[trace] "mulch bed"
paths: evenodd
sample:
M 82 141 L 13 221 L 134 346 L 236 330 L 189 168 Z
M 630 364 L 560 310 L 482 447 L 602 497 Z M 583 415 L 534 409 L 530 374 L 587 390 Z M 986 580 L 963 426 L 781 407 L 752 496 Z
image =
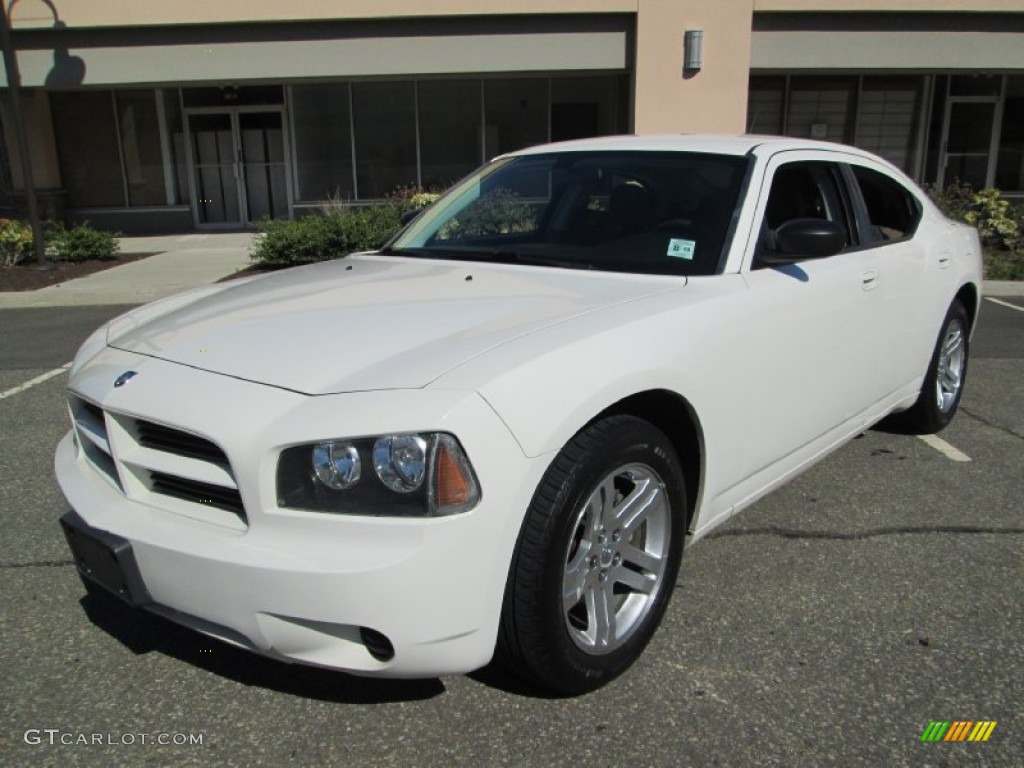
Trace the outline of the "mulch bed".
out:
M 0 292 L 11 292 L 30 291 L 58 284 L 155 255 L 154 253 L 120 254 L 117 259 L 107 260 L 93 260 L 75 263 L 61 262 L 52 262 L 52 269 L 44 271 L 39 269 L 33 259 L 11 267 L 0 267 Z

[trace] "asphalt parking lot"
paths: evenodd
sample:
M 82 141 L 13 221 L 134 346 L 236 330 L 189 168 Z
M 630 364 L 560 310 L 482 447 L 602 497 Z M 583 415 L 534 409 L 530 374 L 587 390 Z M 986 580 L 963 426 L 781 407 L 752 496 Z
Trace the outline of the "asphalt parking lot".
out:
M 815 766 L 1022 765 L 1024 739 L 1024 298 L 984 300 L 961 413 L 936 443 L 879 429 L 868 432 L 688 550 L 667 619 L 643 658 L 624 677 L 594 694 L 576 699 L 544 699 L 492 669 L 469 676 L 407 682 L 368 680 L 265 660 L 107 600 L 85 597 L 56 522 L 66 506 L 52 477 L 51 453 L 66 428 L 62 367 L 88 332 L 121 307 L 0 310 L 0 511 L 5 530 L 0 540 L 0 765 L 362 765 Z M 996 721 L 985 743 L 922 743 L 921 734 L 934 721 Z

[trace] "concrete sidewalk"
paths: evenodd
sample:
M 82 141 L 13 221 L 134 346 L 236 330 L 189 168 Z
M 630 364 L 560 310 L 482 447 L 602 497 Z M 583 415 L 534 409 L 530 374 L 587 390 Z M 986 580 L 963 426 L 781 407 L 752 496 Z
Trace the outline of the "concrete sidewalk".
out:
M 249 265 L 248 253 L 254 232 L 236 233 L 203 233 L 121 238 L 121 250 L 125 253 L 158 253 L 151 257 L 61 284 L 27 292 L 0 292 L 0 310 L 5 308 L 123 304 L 141 304 L 195 287 L 212 283 Z M 1024 282 L 1000 281 L 985 281 L 983 295 L 995 297 L 1024 297 Z
M 120 304 L 141 304 L 195 287 L 212 283 L 249 265 L 249 248 L 255 233 L 203 233 L 121 238 L 121 252 L 126 253 L 153 253 L 157 255 L 99 272 L 64 283 L 32 291 L 18 292 L 0 292 L 0 309 L 7 308 Z

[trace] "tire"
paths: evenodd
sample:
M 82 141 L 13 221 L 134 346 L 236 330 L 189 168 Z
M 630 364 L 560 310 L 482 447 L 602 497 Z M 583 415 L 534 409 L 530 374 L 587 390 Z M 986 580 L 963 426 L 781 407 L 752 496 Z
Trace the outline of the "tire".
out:
M 498 647 L 498 658 L 514 671 L 559 694 L 576 695 L 596 689 L 625 671 L 641 654 L 663 617 L 678 574 L 686 522 L 686 498 L 682 467 L 669 439 L 651 424 L 633 416 L 612 416 L 587 426 L 563 448 L 545 474 L 526 513 L 507 581 Z
M 955 301 L 950 307 L 944 320 L 918 399 L 911 408 L 899 416 L 900 424 L 910 431 L 919 434 L 932 434 L 940 431 L 951 422 L 957 410 L 966 380 L 969 351 L 969 322 L 967 313 L 962 303 Z

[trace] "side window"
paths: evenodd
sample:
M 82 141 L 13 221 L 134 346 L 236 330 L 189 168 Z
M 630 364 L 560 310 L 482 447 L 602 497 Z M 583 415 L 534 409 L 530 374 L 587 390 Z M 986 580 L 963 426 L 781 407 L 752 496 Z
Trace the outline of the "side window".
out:
M 775 250 L 774 232 L 785 222 L 795 219 L 821 219 L 838 223 L 845 234 L 845 246 L 851 245 L 849 212 L 842 191 L 839 168 L 835 164 L 822 162 L 797 162 L 780 166 L 774 173 L 762 225 L 758 251 L 759 255 L 769 254 Z M 755 257 L 755 267 L 763 265 Z
M 886 175 L 870 169 L 858 166 L 850 166 L 858 183 L 865 206 L 870 225 L 865 233 L 864 241 L 869 242 L 884 242 L 904 239 L 913 235 L 919 223 L 922 213 L 920 205 L 912 193 L 900 184 Z

